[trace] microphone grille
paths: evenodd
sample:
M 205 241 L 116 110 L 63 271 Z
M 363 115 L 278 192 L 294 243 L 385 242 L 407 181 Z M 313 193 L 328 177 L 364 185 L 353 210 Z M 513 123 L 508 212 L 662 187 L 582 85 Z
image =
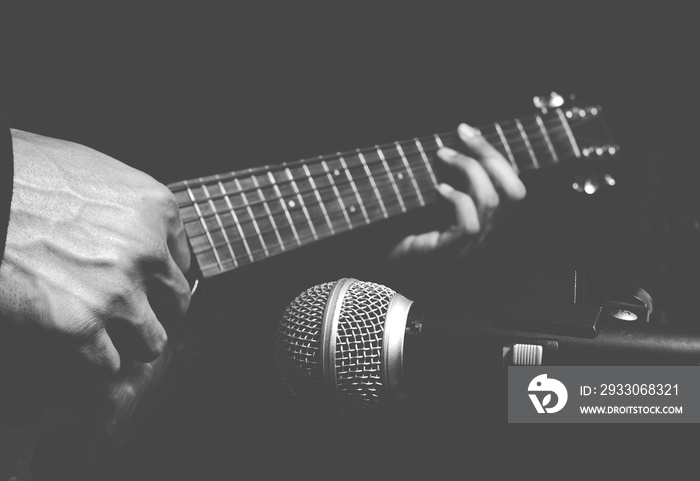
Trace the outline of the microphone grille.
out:
M 277 330 L 275 342 L 275 352 L 277 367 L 283 381 L 294 395 L 307 404 L 317 405 L 321 402 L 323 385 L 322 368 L 320 352 L 321 344 L 321 328 L 326 304 L 335 282 L 330 282 L 311 287 L 295 298 L 287 307 L 281 319 Z
M 332 334 L 335 338 L 335 373 L 338 402 L 348 411 L 354 411 L 385 402 L 385 381 L 382 368 L 382 345 L 386 318 L 390 302 L 397 292 L 380 284 L 353 280 L 338 300 L 340 307 L 336 331 Z M 322 350 L 322 333 L 324 317 L 329 315 L 325 310 L 336 282 L 314 286 L 300 294 L 287 308 L 279 324 L 275 346 L 277 366 L 283 381 L 298 398 L 307 404 L 324 405 L 328 385 L 324 386 Z

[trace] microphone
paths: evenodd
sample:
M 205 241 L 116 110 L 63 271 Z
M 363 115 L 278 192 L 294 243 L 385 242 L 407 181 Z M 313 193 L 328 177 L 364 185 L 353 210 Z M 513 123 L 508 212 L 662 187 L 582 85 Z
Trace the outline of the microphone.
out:
M 316 285 L 303 292 L 289 304 L 279 322 L 275 340 L 275 354 L 278 373 L 294 396 L 306 404 L 344 413 L 361 412 L 392 404 L 436 388 L 437 384 L 470 384 L 478 374 L 511 365 L 700 365 L 700 329 L 690 330 L 668 325 L 631 321 L 614 315 L 619 309 L 597 306 L 523 299 L 505 300 L 495 312 L 448 313 L 421 305 L 382 285 L 344 277 L 338 281 Z

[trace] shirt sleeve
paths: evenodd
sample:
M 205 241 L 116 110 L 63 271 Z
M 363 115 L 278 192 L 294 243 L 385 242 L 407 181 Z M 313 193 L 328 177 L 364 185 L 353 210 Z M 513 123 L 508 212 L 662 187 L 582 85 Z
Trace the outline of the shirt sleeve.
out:
M 9 125 L 5 116 L 0 111 L 0 266 L 4 255 L 10 212 L 10 206 L 12 197 L 14 170 L 12 140 Z

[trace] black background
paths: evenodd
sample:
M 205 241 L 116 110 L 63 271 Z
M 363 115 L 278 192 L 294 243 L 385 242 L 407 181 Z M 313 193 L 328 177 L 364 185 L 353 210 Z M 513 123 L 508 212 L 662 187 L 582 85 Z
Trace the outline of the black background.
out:
M 83 143 L 153 175 L 164 183 L 257 165 L 269 164 L 450 130 L 463 120 L 476 125 L 532 113 L 531 97 L 555 91 L 601 105 L 614 136 L 626 153 L 619 188 L 592 198 L 571 192 L 568 175 L 552 174 L 530 179 L 528 199 L 495 231 L 492 244 L 480 259 L 456 266 L 392 266 L 382 262 L 387 246 L 405 230 L 425 226 L 420 218 L 335 242 L 242 272 L 212 289 L 226 294 L 224 325 L 196 372 L 138 438 L 108 468 L 124 479 L 201 479 L 259 473 L 316 476 L 360 469 L 377 475 L 443 465 L 460 466 L 465 477 L 474 462 L 498 470 L 511 468 L 520 445 L 533 455 L 539 443 L 551 449 L 551 438 L 568 437 L 572 454 L 602 431 L 528 430 L 505 425 L 505 403 L 486 401 L 506 395 L 477 389 L 468 392 L 493 412 L 465 412 L 453 407 L 443 412 L 398 412 L 386 420 L 373 418 L 350 422 L 298 410 L 277 384 L 271 368 L 271 333 L 279 313 L 296 294 L 310 285 L 347 276 L 384 283 L 414 299 L 494 300 L 533 267 L 579 268 L 587 272 L 592 302 L 600 300 L 619 271 L 636 192 L 634 179 L 651 165 L 660 172 L 665 202 L 684 217 L 695 218 L 699 204 L 696 185 L 697 36 L 692 14 L 679 3 L 603 2 L 463 2 L 458 6 L 434 3 L 224 3 L 154 4 L 122 2 L 105 5 L 29 5 L 9 1 L 1 11 L 3 56 L 0 95 L 13 127 Z M 662 295 L 682 313 L 693 312 L 688 270 L 696 265 L 689 261 L 672 283 L 678 289 Z M 678 433 L 668 429 L 662 436 L 675 439 Z M 644 436 L 622 437 L 623 444 Z

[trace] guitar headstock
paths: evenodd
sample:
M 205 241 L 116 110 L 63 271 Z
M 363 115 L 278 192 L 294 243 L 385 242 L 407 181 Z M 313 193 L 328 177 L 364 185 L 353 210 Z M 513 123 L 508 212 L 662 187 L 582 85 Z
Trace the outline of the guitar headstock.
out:
M 620 146 L 614 142 L 605 122 L 602 107 L 598 105 L 581 106 L 575 104 L 575 95 L 570 95 L 566 98 L 555 91 L 546 96 L 537 96 L 533 98 L 533 104 L 544 114 L 555 110 L 566 119 L 566 123 L 571 135 L 571 140 L 576 158 L 589 160 L 596 164 L 600 165 L 606 161 L 614 159 L 620 153 Z M 593 172 L 583 175 L 579 175 L 572 184 L 572 188 L 579 192 L 590 194 L 597 192 L 601 187 L 612 187 L 617 183 L 612 175 L 606 172 Z

